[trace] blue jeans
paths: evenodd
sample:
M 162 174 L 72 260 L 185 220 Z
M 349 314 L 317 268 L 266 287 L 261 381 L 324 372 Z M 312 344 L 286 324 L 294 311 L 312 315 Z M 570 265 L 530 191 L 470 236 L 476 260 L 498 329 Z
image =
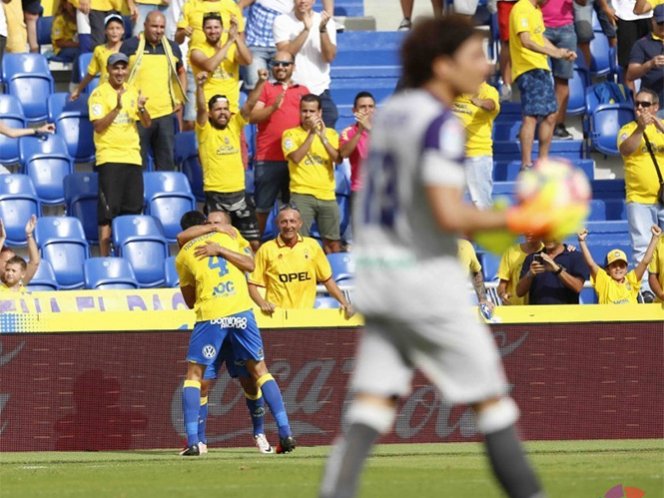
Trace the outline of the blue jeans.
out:
M 258 80 L 257 71 L 260 69 L 266 69 L 270 72 L 270 63 L 276 53 L 276 47 L 261 47 L 253 46 L 249 48 L 253 56 L 251 65 L 246 66 L 242 66 L 240 70 L 242 78 L 244 82 L 243 89 L 252 90 L 256 85 Z
M 473 204 L 480 209 L 489 209 L 492 205 L 492 193 L 493 181 L 492 177 L 493 165 L 493 160 L 491 156 L 479 156 L 477 157 L 467 157 L 465 160 L 465 167 L 467 187 Z
M 626 211 L 633 253 L 633 259 L 636 265 L 640 262 L 644 255 L 651 238 L 651 225 L 657 225 L 664 230 L 664 206 L 660 204 L 642 204 L 629 201 L 626 205 Z

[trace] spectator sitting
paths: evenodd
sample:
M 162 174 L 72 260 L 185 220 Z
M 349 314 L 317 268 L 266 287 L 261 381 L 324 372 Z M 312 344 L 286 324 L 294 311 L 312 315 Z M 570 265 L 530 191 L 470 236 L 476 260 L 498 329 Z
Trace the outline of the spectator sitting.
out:
M 458 239 L 458 257 L 463 269 L 471 278 L 471 282 L 476 295 L 479 305 L 486 305 L 491 312 L 494 308 L 494 304 L 488 299 L 482 271 L 482 267 L 478 259 L 473 245 L 467 240 L 463 239 Z
M 338 118 L 338 110 L 330 95 L 329 88 L 331 80 L 330 75 L 330 65 L 336 57 L 336 30 L 330 14 L 325 11 L 318 13 L 313 11 L 314 0 L 294 0 L 294 8 L 290 13 L 277 16 L 273 27 L 274 39 L 278 50 L 285 50 L 291 53 L 295 58 L 296 70 L 293 76 L 294 81 L 307 86 L 313 94 L 319 96 L 321 100 L 323 121 L 327 127 L 333 128 Z
M 208 76 L 206 72 L 200 72 L 197 77 L 197 102 L 196 135 L 203 174 L 206 212 L 222 211 L 230 214 L 233 224 L 250 244 L 254 252 L 259 248 L 260 241 L 253 200 L 246 193 L 244 166 L 241 153 L 241 137 L 243 128 L 247 124 L 252 110 L 256 103 L 268 76 L 267 71 L 262 69 L 259 79 L 259 83 L 251 93 L 238 113 L 231 113 L 229 100 L 223 95 L 215 95 L 207 102 L 203 90 Z
M 466 130 L 465 163 L 466 183 L 473 204 L 480 209 L 487 209 L 492 206 L 493 170 L 493 142 L 492 137 L 493 123 L 500 110 L 499 96 L 497 90 L 484 81 L 475 95 L 464 94 L 454 100 L 453 111 L 462 122 Z
M 521 270 L 526 257 L 530 254 L 541 251 L 543 247 L 542 241 L 526 234 L 524 243 L 513 245 L 507 249 L 501 258 L 498 270 L 499 283 L 497 289 L 497 293 L 503 305 L 521 305 L 528 304 L 526 294 L 522 297 L 517 296 L 516 290 L 521 274 Z
M 282 137 L 282 145 L 284 156 L 288 159 L 291 199 L 300 211 L 303 223 L 300 233 L 305 236 L 309 235 L 312 224 L 316 219 L 326 254 L 341 251 L 340 234 L 340 214 L 336 200 L 334 171 L 339 158 L 338 147 L 338 135 L 334 129 L 326 128 L 323 122 L 320 96 L 309 94 L 302 97 L 300 104 L 300 126 L 286 130 Z
M 641 285 L 642 278 L 651 260 L 662 231 L 657 225 L 652 225 L 651 230 L 652 236 L 644 257 L 631 272 L 627 272 L 628 264 L 626 253 L 618 249 L 613 249 L 607 253 L 604 268 L 600 268 L 593 259 L 586 242 L 588 231 L 584 229 L 578 236 L 579 244 L 586 263 L 590 269 L 591 282 L 597 294 L 599 304 L 637 304 L 637 298 Z
M 641 89 L 649 89 L 656 93 L 660 102 L 664 101 L 664 3 L 655 7 L 651 21 L 652 33 L 636 41 L 631 50 L 626 78 L 629 81 L 641 80 Z M 661 108 L 657 116 L 664 118 Z
M 249 278 L 249 294 L 265 314 L 272 314 L 277 307 L 287 309 L 310 309 L 314 307 L 317 282 L 322 282 L 330 295 L 338 301 L 347 319 L 354 314 L 353 309 L 334 280 L 330 264 L 317 241 L 299 234 L 302 223 L 302 219 L 297 208 L 287 205 L 280 210 L 277 219 L 279 234 L 276 238 L 263 244 L 255 255 L 255 268 Z M 259 293 L 258 286 L 266 289 L 264 299 Z
M 543 158 L 548 156 L 556 119 L 557 104 L 547 56 L 574 61 L 577 53 L 568 49 L 555 47 L 544 35 L 545 28 L 540 7 L 547 0 L 519 0 L 510 13 L 509 45 L 512 67 L 512 75 L 520 90 L 523 116 L 523 120 L 519 136 L 522 149 L 522 167 L 526 168 L 532 166 L 532 151 L 537 120 L 540 119 L 538 135 L 539 141 L 539 157 Z
M 340 154 L 341 158 L 349 158 L 351 169 L 351 184 L 350 205 L 352 213 L 356 193 L 360 191 L 361 187 L 361 164 L 368 157 L 369 145 L 369 135 L 371 131 L 372 122 L 376 106 L 375 98 L 370 92 L 362 91 L 357 94 L 354 99 L 353 112 L 356 123 L 344 129 L 340 136 Z
M 294 58 L 288 51 L 278 51 L 271 62 L 272 72 L 275 82 L 266 83 L 251 114 L 251 123 L 257 123 L 256 147 L 254 172 L 256 212 L 260 235 L 262 237 L 269 213 L 279 194 L 281 203 L 287 204 L 290 200 L 288 163 L 284 156 L 281 146 L 282 133 L 286 130 L 299 125 L 299 109 L 301 97 L 311 92 L 306 87 L 293 82 Z
M 56 14 L 53 21 L 51 32 L 51 38 L 54 54 L 69 62 L 74 62 L 74 68 L 72 72 L 72 78 L 77 78 L 78 72 L 78 57 L 80 53 L 77 35 L 75 7 L 67 0 L 61 0 Z
M 36 218 L 33 214 L 26 224 L 25 230 L 29 260 L 26 265 L 24 260 L 20 258 L 24 265 L 22 269 L 23 273 L 21 277 L 23 285 L 27 285 L 32 279 L 38 270 L 41 260 L 40 253 L 33 236 L 36 224 Z M 7 263 L 18 256 L 9 248 L 4 246 L 6 239 L 6 234 L 2 220 L 0 218 L 0 278 L 4 279 L 5 270 Z
M 653 259 L 648 269 L 649 271 L 649 282 L 650 288 L 654 294 L 657 302 L 664 303 L 664 237 L 660 237 L 654 252 Z
M 230 19 L 230 28 L 225 36 L 222 19 L 219 13 L 212 12 L 204 15 L 203 22 L 204 41 L 190 47 L 190 57 L 191 67 L 195 77 L 203 70 L 207 73 L 208 77 L 203 88 L 207 101 L 215 95 L 225 95 L 229 100 L 231 113 L 237 113 L 239 108 L 239 94 L 240 90 L 239 77 L 239 66 L 251 63 L 251 54 L 238 32 L 238 20 L 232 15 Z
M 0 291 L 11 292 L 25 292 L 24 279 L 26 275 L 27 267 L 26 261 L 21 257 L 15 255 L 6 262 L 3 275 L 2 282 L 0 285 Z
M 637 93 L 634 101 L 636 120 L 625 125 L 619 130 L 617 140 L 619 151 L 623 158 L 625 167 L 626 209 L 635 265 L 642 259 L 648 244 L 651 225 L 655 224 L 664 229 L 664 205 L 658 197 L 660 185 L 657 170 L 664 176 L 664 125 L 656 116 L 659 109 L 659 98 L 653 90 L 644 89 Z M 652 155 L 648 151 L 652 148 Z M 646 142 L 647 137 L 650 147 Z
M 550 240 L 544 240 L 544 250 L 527 256 L 521 270 L 521 277 L 517 285 L 516 293 L 519 298 L 528 295 L 528 303 L 532 305 L 547 304 L 579 304 L 579 296 L 585 282 L 589 276 L 589 270 L 580 253 L 576 251 L 569 251 L 566 245 L 558 241 Z
M 108 80 L 107 61 L 109 56 L 114 53 L 118 52 L 122 44 L 125 32 L 123 17 L 114 13 L 107 16 L 104 21 L 105 29 L 106 43 L 95 47 L 91 60 L 88 66 L 86 74 L 75 90 L 70 95 L 71 101 L 76 100 L 96 75 L 100 74 L 99 84 L 106 82 Z

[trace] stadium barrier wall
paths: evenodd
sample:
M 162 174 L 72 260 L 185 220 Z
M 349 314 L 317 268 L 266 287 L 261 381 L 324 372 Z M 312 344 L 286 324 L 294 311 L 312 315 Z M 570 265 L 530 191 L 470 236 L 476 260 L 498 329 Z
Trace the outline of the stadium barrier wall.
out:
M 180 392 L 186 366 L 184 358 L 193 317 L 190 311 L 167 309 L 160 311 L 62 311 L 70 298 L 87 297 L 87 290 L 57 297 L 61 312 L 24 313 L 0 312 L 0 451 L 57 450 L 117 450 L 179 447 L 183 444 Z M 664 438 L 664 309 L 659 305 L 613 306 L 499 308 L 492 332 L 502 355 L 514 397 L 521 408 L 520 431 L 526 440 Z M 279 381 L 296 436 L 301 445 L 329 444 L 338 432 L 361 321 L 358 316 L 346 322 L 337 310 L 281 311 L 270 319 L 260 315 L 269 369 Z M 475 441 L 479 439 L 469 407 L 452 407 L 444 403 L 420 374 L 415 377 L 412 394 L 402 402 L 393 433 L 382 442 L 430 442 Z M 211 389 L 208 427 L 209 443 L 214 447 L 251 446 L 250 421 L 239 385 L 223 372 Z M 119 302 L 127 303 L 126 294 L 114 305 L 117 293 L 94 293 L 111 308 L 121 309 Z M 270 415 L 265 416 L 270 439 L 276 441 L 275 426 Z M 161 291 L 136 291 L 145 303 Z M 50 292 L 17 298 L 50 301 Z

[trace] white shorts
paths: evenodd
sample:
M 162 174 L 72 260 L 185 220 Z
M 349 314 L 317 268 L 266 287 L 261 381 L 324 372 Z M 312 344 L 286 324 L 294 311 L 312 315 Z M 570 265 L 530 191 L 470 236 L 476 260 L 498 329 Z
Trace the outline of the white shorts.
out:
M 355 369 L 351 383 L 352 390 L 384 397 L 405 396 L 410 393 L 414 369 L 419 369 L 439 390 L 446 399 L 454 404 L 477 402 L 507 394 L 507 382 L 498 351 L 490 331 L 473 316 L 472 308 L 468 307 L 451 316 L 441 316 L 434 320 L 429 316 L 422 320 L 412 319 L 408 320 L 368 316 L 359 347 Z

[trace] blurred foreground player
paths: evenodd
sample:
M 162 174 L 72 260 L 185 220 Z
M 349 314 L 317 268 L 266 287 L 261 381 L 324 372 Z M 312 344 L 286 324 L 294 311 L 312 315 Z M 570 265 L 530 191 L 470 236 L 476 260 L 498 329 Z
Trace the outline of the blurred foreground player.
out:
M 521 498 L 544 497 L 540 485 L 524 454 L 514 426 L 520 412 L 507 393 L 507 384 L 495 343 L 488 329 L 477 320 L 466 297 L 466 276 L 457 259 L 457 233 L 506 228 L 515 233 L 546 232 L 552 224 L 551 215 L 525 204 L 506 212 L 480 211 L 462 201 L 465 182 L 463 165 L 465 140 L 463 128 L 450 109 L 454 98 L 464 93 L 474 94 L 488 73 L 488 65 L 482 49 L 482 38 L 464 18 L 451 16 L 440 19 L 429 19 L 417 24 L 403 44 L 402 61 L 408 91 L 391 98 L 375 116 L 370 154 L 366 164 L 365 190 L 361 192 L 355 219 L 357 276 L 356 301 L 366 320 L 351 387 L 355 395 L 345 416 L 345 432 L 335 445 L 328 460 L 320 491 L 321 498 L 355 497 L 361 469 L 376 438 L 390 431 L 396 416 L 397 398 L 408 394 L 415 367 L 421 370 L 442 393 L 453 402 L 470 404 L 475 411 L 477 429 L 485 435 L 487 452 L 495 476 L 509 496 Z

